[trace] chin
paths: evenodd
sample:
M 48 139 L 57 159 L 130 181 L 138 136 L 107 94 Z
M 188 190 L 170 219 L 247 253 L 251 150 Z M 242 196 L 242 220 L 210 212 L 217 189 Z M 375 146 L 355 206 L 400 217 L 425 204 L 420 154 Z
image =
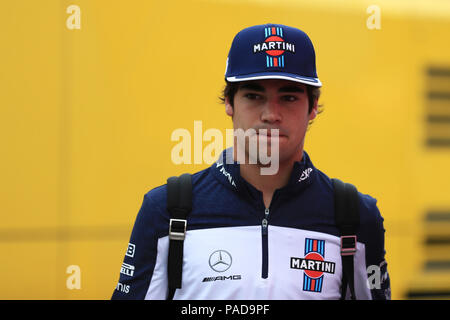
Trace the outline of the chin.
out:
M 291 147 L 286 147 L 284 148 L 280 146 L 279 151 L 279 162 L 294 161 L 300 161 L 302 157 L 302 153 L 300 147 L 296 146 L 295 148 Z

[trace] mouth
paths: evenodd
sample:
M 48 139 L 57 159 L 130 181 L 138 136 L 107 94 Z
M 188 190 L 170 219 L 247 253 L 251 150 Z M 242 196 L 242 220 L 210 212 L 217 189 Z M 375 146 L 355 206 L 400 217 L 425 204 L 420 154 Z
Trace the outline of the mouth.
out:
M 261 130 L 257 130 L 256 135 L 260 137 L 274 138 L 278 137 L 279 138 L 287 138 L 287 135 L 282 132 L 281 133 L 279 129 L 259 129 Z M 272 130 L 278 130 L 278 135 L 274 134 L 273 134 Z

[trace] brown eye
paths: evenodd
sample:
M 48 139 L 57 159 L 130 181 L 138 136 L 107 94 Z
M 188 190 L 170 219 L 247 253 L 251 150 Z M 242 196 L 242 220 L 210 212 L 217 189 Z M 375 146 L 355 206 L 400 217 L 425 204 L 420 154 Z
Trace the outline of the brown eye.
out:
M 260 99 L 261 96 L 257 94 L 252 93 L 248 93 L 243 96 L 249 99 L 252 100 Z
M 299 99 L 295 96 L 291 95 L 286 95 L 282 97 L 282 100 L 286 101 L 291 102 L 298 100 Z

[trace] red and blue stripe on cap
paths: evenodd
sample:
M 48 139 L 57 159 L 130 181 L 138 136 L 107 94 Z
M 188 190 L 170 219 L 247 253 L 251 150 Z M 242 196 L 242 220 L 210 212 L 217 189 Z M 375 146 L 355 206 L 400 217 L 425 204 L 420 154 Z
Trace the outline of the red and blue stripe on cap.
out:
M 266 50 L 266 67 L 284 67 L 284 50 Z M 280 42 L 284 42 L 283 35 L 283 29 L 280 27 L 264 27 L 265 33 L 265 42 L 276 41 Z

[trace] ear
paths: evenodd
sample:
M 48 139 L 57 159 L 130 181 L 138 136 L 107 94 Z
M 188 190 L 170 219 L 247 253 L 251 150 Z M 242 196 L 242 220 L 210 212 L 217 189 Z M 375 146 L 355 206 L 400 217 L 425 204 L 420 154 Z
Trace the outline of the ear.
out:
M 231 106 L 230 101 L 228 97 L 226 97 L 225 100 L 225 110 L 227 115 L 231 117 L 233 117 L 234 111 L 233 107 Z
M 314 106 L 309 115 L 309 121 L 314 120 L 318 113 L 318 99 L 315 99 L 314 102 Z

